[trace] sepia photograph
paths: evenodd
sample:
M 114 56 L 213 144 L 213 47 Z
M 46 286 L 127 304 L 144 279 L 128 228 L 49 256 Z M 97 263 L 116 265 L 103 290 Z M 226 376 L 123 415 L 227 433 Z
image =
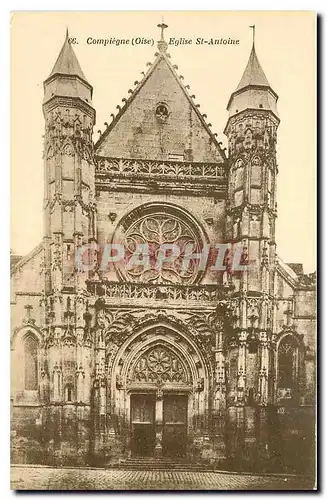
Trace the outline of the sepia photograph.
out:
M 11 235 L 10 268 L 11 347 L 10 444 L 12 490 L 289 491 L 317 490 L 316 411 L 316 154 L 317 14 L 309 11 L 193 11 L 21 12 L 11 12 Z

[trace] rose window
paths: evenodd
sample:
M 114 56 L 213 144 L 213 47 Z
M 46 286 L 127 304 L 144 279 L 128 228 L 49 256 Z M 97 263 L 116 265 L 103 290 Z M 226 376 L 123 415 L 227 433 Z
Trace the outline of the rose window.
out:
M 168 109 L 166 105 L 162 103 L 160 103 L 156 108 L 156 117 L 161 121 L 165 121 L 168 117 L 169 114 Z
M 123 272 L 129 281 L 147 283 L 193 283 L 197 278 L 200 259 L 190 257 L 194 254 L 200 253 L 203 247 L 203 241 L 197 227 L 171 213 L 150 213 L 133 222 L 126 228 L 123 239 L 123 243 L 125 250 L 125 264 Z M 127 265 L 133 255 L 138 252 L 141 247 L 146 251 L 147 266 L 134 261 L 133 265 Z M 158 259 L 158 255 L 162 255 L 162 248 L 166 246 L 164 257 L 172 257 L 166 261 Z
M 163 373 L 168 371 L 170 366 L 170 357 L 166 351 L 162 350 L 158 350 L 151 352 L 148 357 L 148 365 L 151 370 L 157 373 Z

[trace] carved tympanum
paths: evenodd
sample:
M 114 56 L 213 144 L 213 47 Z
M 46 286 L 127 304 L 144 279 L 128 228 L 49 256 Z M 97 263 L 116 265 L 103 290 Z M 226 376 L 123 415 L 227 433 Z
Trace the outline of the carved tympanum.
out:
M 187 376 L 180 360 L 169 350 L 162 347 L 156 347 L 146 352 L 138 361 L 134 369 L 132 377 L 133 382 L 168 383 L 187 383 Z

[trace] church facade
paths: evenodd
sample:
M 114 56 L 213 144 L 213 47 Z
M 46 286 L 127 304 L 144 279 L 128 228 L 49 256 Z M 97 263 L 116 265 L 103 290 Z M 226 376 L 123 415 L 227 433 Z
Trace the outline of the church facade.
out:
M 314 454 L 315 396 L 315 275 L 304 275 L 301 264 L 286 264 L 277 255 L 275 238 L 277 173 L 276 149 L 278 124 L 277 95 L 270 85 L 259 62 L 254 45 L 241 81 L 227 104 L 229 115 L 224 132 L 228 139 L 228 151 L 220 144 L 172 62 L 162 33 L 155 59 L 140 82 L 136 82 L 95 144 L 92 137 L 96 114 L 92 104 L 92 87 L 84 75 L 67 36 L 50 76 L 44 81 L 44 239 L 28 256 L 12 258 L 12 437 L 12 461 L 64 465 L 112 465 L 138 458 L 180 461 L 236 470 L 303 471 L 311 467 Z M 178 252 L 174 257 L 168 252 L 157 266 L 156 259 L 163 245 Z M 113 250 L 124 249 L 124 257 L 119 259 Z

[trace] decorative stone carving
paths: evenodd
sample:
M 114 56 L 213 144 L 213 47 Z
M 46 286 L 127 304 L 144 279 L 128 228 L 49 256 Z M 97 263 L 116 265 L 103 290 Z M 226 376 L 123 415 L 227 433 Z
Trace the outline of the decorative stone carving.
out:
M 35 319 L 33 318 L 32 317 L 33 306 L 28 304 L 29 305 L 25 305 L 24 307 L 26 311 L 25 316 L 22 322 L 24 326 L 25 325 L 34 325 L 35 323 Z
M 227 134 L 229 137 L 229 149 L 230 157 L 246 153 L 250 156 L 259 154 L 263 155 L 273 153 L 275 148 L 277 134 L 278 118 L 271 117 L 270 122 L 267 123 L 265 111 L 254 110 L 256 111 L 247 111 L 248 121 L 246 125 L 246 131 L 244 125 L 244 116 L 234 116 L 228 127 Z
M 192 324 L 192 325 L 196 330 L 201 337 L 205 338 L 209 338 L 213 336 L 212 322 L 214 321 L 215 317 L 214 313 L 211 314 L 213 315 L 197 314 L 191 314 L 189 318 L 185 319 L 187 324 Z
M 106 346 L 106 360 L 107 372 L 110 376 L 115 357 L 120 347 L 127 338 L 134 333 L 141 330 L 147 332 L 143 335 L 151 335 L 155 334 L 165 335 L 177 329 L 190 337 L 197 346 L 204 354 L 204 361 L 209 374 L 213 377 L 213 343 L 214 335 L 207 337 L 208 340 L 198 332 L 191 321 L 189 320 L 186 328 L 186 320 L 189 319 L 189 313 L 185 313 L 182 318 L 170 314 L 164 310 L 159 310 L 156 312 L 146 313 L 144 309 L 131 309 L 124 311 L 110 309 L 109 313 L 113 318 L 117 318 L 117 323 L 112 322 L 112 328 L 106 328 L 107 335 Z M 190 347 L 181 336 L 176 333 L 176 337 L 179 343 L 184 344 L 184 347 L 187 351 Z M 130 314 L 134 317 L 126 325 L 123 319 L 124 314 Z M 164 323 L 168 327 L 160 327 L 160 332 L 155 325 L 159 323 Z M 142 337 L 138 336 L 133 342 L 138 343 Z M 171 324 L 172 330 L 169 327 Z M 209 315 L 213 313 L 206 313 Z
M 110 212 L 108 215 L 111 222 L 114 223 L 114 221 L 115 221 L 117 217 L 117 213 L 113 212 Z
M 93 162 L 94 149 L 92 140 L 93 126 L 93 121 L 94 117 L 83 115 L 83 121 L 80 116 L 81 111 L 75 108 L 75 115 L 69 108 L 67 111 L 67 102 L 63 102 L 63 107 L 60 107 L 60 98 L 57 98 L 57 110 L 48 113 L 46 120 L 46 129 L 45 131 L 46 141 L 44 149 L 46 152 L 45 156 L 48 159 L 59 153 L 71 156 L 77 154 L 89 162 Z M 94 113 L 93 109 L 85 109 L 89 112 Z
M 156 347 L 147 352 L 140 358 L 135 367 L 132 376 L 132 381 L 136 382 L 175 383 L 187 383 L 187 377 L 181 362 L 173 352 L 160 346 L 161 347 Z
M 222 164 L 212 163 L 192 163 L 177 161 L 164 161 L 121 159 L 108 157 L 99 159 L 96 169 L 96 173 L 102 174 L 103 172 L 106 176 L 123 177 L 127 176 L 150 177 L 156 177 L 179 178 L 184 177 L 197 178 L 201 177 L 205 178 L 222 179 L 226 179 L 226 171 Z
M 199 392 L 202 392 L 204 389 L 204 378 L 202 377 L 198 379 L 197 382 L 196 390 Z
M 118 390 L 122 388 L 123 386 L 122 379 L 120 374 L 117 374 L 116 377 L 116 387 Z
M 91 325 L 92 316 L 89 311 L 88 307 L 88 303 L 86 303 L 86 309 L 84 315 L 83 313 L 83 318 L 85 322 L 84 331 L 84 336 L 83 340 L 86 347 L 91 347 L 92 342 Z
M 156 300 L 167 299 L 173 301 L 199 301 L 216 303 L 219 299 L 221 295 L 221 287 L 216 285 L 191 285 L 183 286 L 176 284 L 155 285 L 151 283 L 146 284 L 140 283 L 117 283 L 102 281 L 89 281 L 87 285 L 89 293 L 95 296 L 102 296 L 107 299 L 132 299 L 134 304 L 137 299 Z
M 61 271 L 62 267 L 62 250 L 61 246 L 60 241 L 56 241 L 54 247 L 52 257 L 52 270 L 54 271 L 58 270 Z

